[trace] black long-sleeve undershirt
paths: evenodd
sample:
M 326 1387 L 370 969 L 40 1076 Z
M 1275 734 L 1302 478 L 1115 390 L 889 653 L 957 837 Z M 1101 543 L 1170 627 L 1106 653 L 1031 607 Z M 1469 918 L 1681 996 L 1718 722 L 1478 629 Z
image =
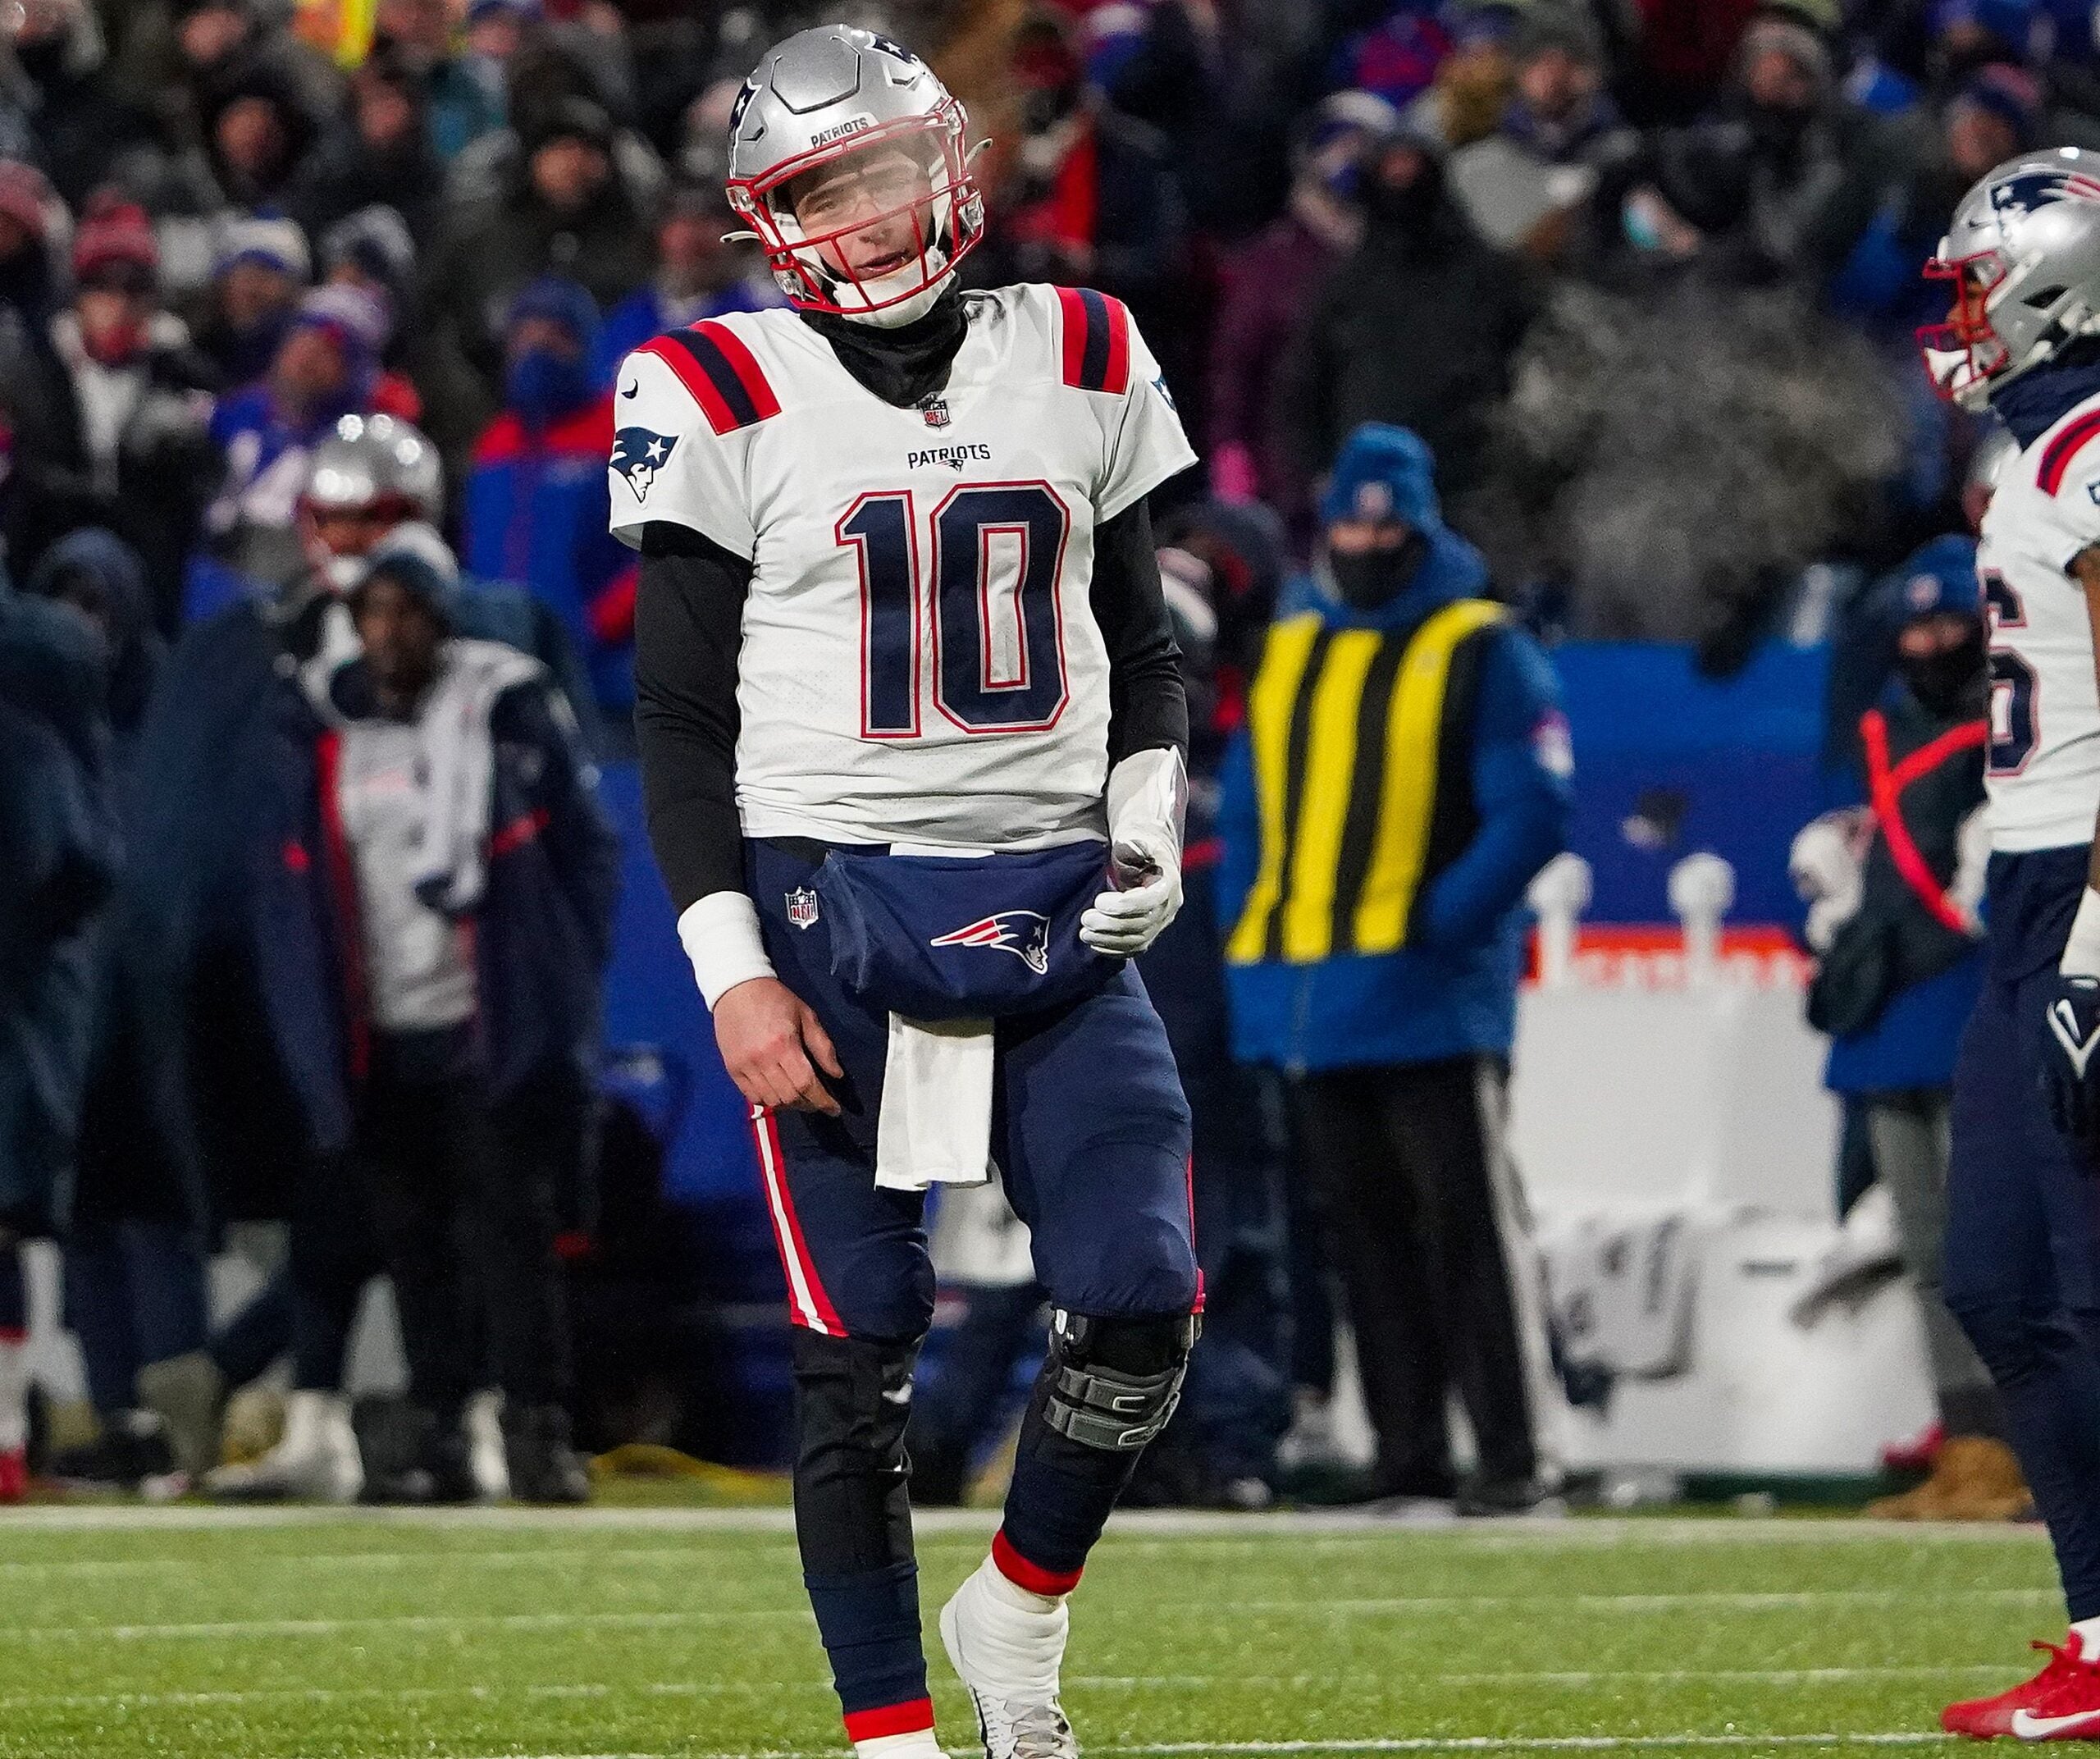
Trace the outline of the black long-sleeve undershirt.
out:
M 636 616 L 637 724 L 648 827 L 652 846 L 678 912 L 713 892 L 744 889 L 741 834 L 735 800 L 735 752 L 739 726 L 737 690 L 742 614 L 753 565 L 688 528 L 657 522 L 645 528 Z M 1109 763 L 1146 749 L 1188 747 L 1188 720 L 1179 662 L 1145 502 L 1096 526 L 1094 567 L 1089 603 L 1107 648 L 1110 666 Z

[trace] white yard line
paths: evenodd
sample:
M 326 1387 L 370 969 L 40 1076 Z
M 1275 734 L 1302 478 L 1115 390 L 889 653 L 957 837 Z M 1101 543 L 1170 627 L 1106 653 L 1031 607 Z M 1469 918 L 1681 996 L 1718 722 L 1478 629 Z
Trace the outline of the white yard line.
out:
M 1272 1755 L 1347 1753 L 1591 1752 L 1796 1748 L 1821 1749 L 1851 1746 L 1906 1747 L 1956 1744 L 1955 1737 L 1916 1731 L 1754 1734 L 1737 1733 L 1639 1736 L 1505 1737 L 1502 1736 L 1403 1737 L 1275 1741 L 1216 1741 L 1087 1745 L 1088 1752 L 1099 1755 L 1157 1756 L 1226 1754 Z M 833 1751 L 771 1750 L 706 1755 L 704 1759 L 833 1759 Z M 586 1754 L 548 1753 L 529 1759 L 678 1759 L 678 1756 L 656 1753 Z M 477 1759 L 520 1759 L 518 1755 L 477 1756 Z
M 475 1684 L 442 1686 L 296 1687 L 169 1692 L 14 1694 L 0 1697 L 0 1713 L 43 1710 L 158 1709 L 368 1701 L 427 1702 L 450 1699 L 485 1702 L 504 1699 L 605 1699 L 628 1693 L 673 1698 L 829 1693 L 823 1681 L 813 1680 L 663 1681 L 616 1685 L 605 1683 L 537 1684 L 513 1688 Z M 1727 1682 L 1778 1685 L 1796 1685 L 1902 1678 L 2002 1677 L 2017 1674 L 2002 1664 L 1958 1664 L 1942 1666 L 1872 1666 L 1786 1670 L 1705 1670 L 1440 1673 L 1409 1675 L 1409 1684 L 1423 1686 L 1547 1685 L 1576 1688 L 1621 1683 L 1674 1684 Z M 1180 1674 L 1149 1676 L 1069 1676 L 1064 1684 L 1073 1691 L 1211 1690 L 1222 1685 L 1301 1690 L 1339 1684 L 1349 1676 L 1322 1674 L 1286 1676 Z
M 382 1615 L 358 1617 L 0 1627 L 0 1647 L 11 1642 L 304 1638 L 381 1630 L 427 1631 L 474 1629 L 522 1630 L 600 1627 L 657 1628 L 759 1620 L 809 1620 L 807 1608 L 794 1606 L 528 1613 L 506 1615 Z M 1484 1609 L 1550 1608 L 1632 1613 L 1703 1610 L 1756 1611 L 1790 1609 L 1828 1603 L 1885 1606 L 1942 1602 L 1947 1597 L 1937 1588 L 1785 1592 L 1700 1591 L 1663 1594 L 1395 1597 L 1373 1599 L 1245 1601 L 1225 1607 L 1195 1604 L 1172 1608 L 1106 1606 L 1093 1611 L 1097 1620 L 1136 1616 L 1155 1621 L 1171 1611 L 1209 1617 L 1274 1612 L 1326 1619 Z M 2000 1604 L 2046 1603 L 2057 1597 L 2054 1588 L 1963 1589 L 1962 1601 Z
M 1524 1549 L 1535 1546 L 1676 1547 L 1720 1543 L 1837 1545 L 1856 1542 L 2027 1542 L 2042 1546 L 2040 1530 L 1991 1524 L 1906 1524 L 1900 1531 L 1879 1523 L 1847 1519 L 1626 1518 L 1514 1519 L 1469 1521 L 1444 1527 L 1412 1527 L 1359 1510 L 1297 1511 L 1259 1515 L 1139 1510 L 1116 1515 L 1109 1532 L 1124 1541 L 1208 1537 L 1249 1542 L 1373 1537 L 1414 1539 L 1427 1535 L 1498 1548 Z M 605 1529 L 783 1535 L 792 1532 L 792 1512 L 784 1508 L 537 1510 L 530 1508 L 406 1510 L 315 1507 L 221 1508 L 200 1505 L 34 1505 L 0 1513 L 0 1542 L 11 1533 L 81 1531 L 189 1530 L 351 1526 L 487 1532 L 572 1532 Z M 933 1536 L 989 1534 L 998 1524 L 998 1510 L 925 1510 L 914 1517 L 920 1532 Z

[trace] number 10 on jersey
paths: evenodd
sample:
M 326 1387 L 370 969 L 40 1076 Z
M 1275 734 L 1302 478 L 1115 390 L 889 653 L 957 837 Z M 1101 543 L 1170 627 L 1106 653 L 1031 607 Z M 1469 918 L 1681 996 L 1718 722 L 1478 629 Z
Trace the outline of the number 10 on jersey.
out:
M 931 514 L 931 581 L 922 575 L 917 498 L 908 490 L 861 496 L 837 523 L 837 540 L 856 552 L 861 598 L 861 735 L 868 739 L 903 740 L 920 738 L 921 674 L 931 670 L 934 706 L 953 725 L 970 734 L 1044 731 L 1056 724 L 1069 700 L 1061 605 L 1061 576 L 1071 521 L 1069 508 L 1048 484 L 1034 482 L 957 487 L 940 500 Z

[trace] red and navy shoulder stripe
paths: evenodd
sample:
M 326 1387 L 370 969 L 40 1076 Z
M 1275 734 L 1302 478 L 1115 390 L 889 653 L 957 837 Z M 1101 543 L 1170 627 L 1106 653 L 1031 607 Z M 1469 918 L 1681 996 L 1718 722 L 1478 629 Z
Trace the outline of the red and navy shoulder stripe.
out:
M 2044 493 L 2052 496 L 2059 491 L 2074 457 L 2091 441 L 2100 435 L 2100 409 L 2089 410 L 2071 420 L 2049 442 L 2044 449 L 2038 469 L 2037 482 Z
M 1121 395 L 1128 390 L 1130 367 L 1130 318 L 1121 302 L 1092 290 L 1057 289 L 1061 307 L 1062 336 L 1062 376 L 1064 383 L 1074 388 Z
M 715 320 L 706 320 L 654 339 L 638 350 L 663 360 L 697 401 L 716 434 L 724 436 L 779 413 L 780 404 L 763 370 L 746 344 L 729 327 Z

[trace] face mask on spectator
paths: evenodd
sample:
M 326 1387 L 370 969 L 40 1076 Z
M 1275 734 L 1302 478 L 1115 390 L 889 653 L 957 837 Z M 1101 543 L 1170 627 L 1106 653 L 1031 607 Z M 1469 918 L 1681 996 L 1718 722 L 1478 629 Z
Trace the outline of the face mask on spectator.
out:
M 1974 692 L 1984 674 L 1984 646 L 1981 628 L 1973 628 L 1957 644 L 1922 655 L 1904 654 L 1899 657 L 1898 669 L 1906 685 L 1924 707 L 1937 715 L 1950 716 L 1959 711 Z
M 579 357 L 572 357 L 547 347 L 536 347 L 519 352 L 509 362 L 505 377 L 508 404 L 532 426 L 542 427 L 579 408 L 591 398 L 591 384 L 587 363 Z
M 1412 529 L 1397 545 L 1350 554 L 1329 552 L 1329 568 L 1341 601 L 1351 609 L 1363 611 L 1376 610 L 1402 595 L 1420 568 L 1427 539 Z

